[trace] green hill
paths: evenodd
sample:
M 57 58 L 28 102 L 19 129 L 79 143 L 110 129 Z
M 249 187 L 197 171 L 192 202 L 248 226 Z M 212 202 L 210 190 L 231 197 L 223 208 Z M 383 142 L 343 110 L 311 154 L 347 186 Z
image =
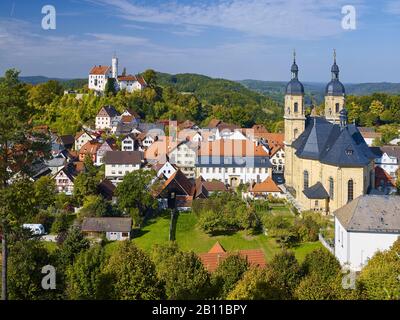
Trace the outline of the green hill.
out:
M 254 91 L 237 82 L 223 79 L 218 79 L 196 74 L 178 74 L 174 75 L 163 73 L 157 73 L 157 81 L 160 86 L 171 86 L 181 93 L 191 93 L 197 96 L 201 100 L 213 105 L 224 104 L 239 105 L 271 103 L 271 99 L 265 95 Z
M 349 84 L 345 84 L 347 94 L 350 95 L 361 96 L 370 95 L 374 93 L 400 94 L 400 83 L 390 83 L 385 82 L 381 83 L 371 83 Z M 282 102 L 284 98 L 285 90 L 287 82 L 279 82 L 255 80 L 249 80 L 242 80 L 237 82 L 242 84 L 249 89 L 270 97 L 276 101 Z M 312 103 L 320 104 L 324 99 L 325 89 L 326 83 L 303 82 L 305 90 L 306 102 L 308 104 Z

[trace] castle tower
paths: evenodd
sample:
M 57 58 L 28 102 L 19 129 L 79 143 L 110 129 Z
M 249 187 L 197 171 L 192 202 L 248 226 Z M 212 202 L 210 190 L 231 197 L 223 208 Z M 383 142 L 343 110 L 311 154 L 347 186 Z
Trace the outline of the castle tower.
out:
M 296 54 L 294 51 L 293 58 L 293 63 L 291 69 L 291 79 L 286 87 L 284 120 L 285 126 L 285 181 L 288 186 L 293 186 L 294 160 L 293 162 L 294 152 L 291 145 L 305 129 L 305 120 L 304 95 L 304 87 L 298 79 L 298 73 L 299 69 L 296 63 Z
M 334 49 L 334 61 L 333 65 L 331 69 L 332 76 L 332 80 L 328 83 L 326 87 L 325 98 L 325 118 L 329 121 L 333 123 L 340 123 L 340 112 L 345 106 L 345 89 L 343 84 L 339 80 L 339 68 L 336 62 L 336 52 Z
M 112 59 L 112 78 L 115 78 L 115 80 L 118 76 L 118 57 L 117 59 L 115 52 L 114 55 Z

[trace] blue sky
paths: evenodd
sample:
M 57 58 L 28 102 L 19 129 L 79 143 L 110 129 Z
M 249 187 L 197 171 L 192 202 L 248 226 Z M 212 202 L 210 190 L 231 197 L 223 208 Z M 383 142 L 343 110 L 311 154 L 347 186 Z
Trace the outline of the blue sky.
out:
M 324 82 L 329 80 L 332 61 L 332 50 L 336 47 L 338 64 L 341 68 L 341 79 L 345 82 L 400 82 L 400 0 L 373 1 L 368 0 L 170 0 L 0 0 L 0 73 L 11 67 L 16 67 L 25 75 L 41 75 L 66 78 L 85 77 L 94 64 L 109 64 L 115 50 L 120 60 L 120 67 L 126 66 L 128 73 L 138 73 L 148 68 L 171 73 L 189 72 L 236 80 L 249 79 L 287 81 L 290 77 L 290 67 L 293 49 L 296 48 L 301 80 Z M 43 30 L 41 26 L 43 5 L 55 6 L 57 23 L 56 30 Z M 353 5 L 356 10 L 356 30 L 346 30 L 341 27 L 343 5 Z

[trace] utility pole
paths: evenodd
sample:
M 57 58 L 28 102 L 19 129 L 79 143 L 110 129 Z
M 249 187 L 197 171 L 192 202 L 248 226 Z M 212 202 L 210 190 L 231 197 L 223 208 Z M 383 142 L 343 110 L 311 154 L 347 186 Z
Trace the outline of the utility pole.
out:
M 2 293 L 1 297 L 3 301 L 8 299 L 7 292 L 7 257 L 8 255 L 7 240 L 5 228 L 5 224 L 3 221 L 2 226 L 3 228 L 1 236 L 2 244 Z

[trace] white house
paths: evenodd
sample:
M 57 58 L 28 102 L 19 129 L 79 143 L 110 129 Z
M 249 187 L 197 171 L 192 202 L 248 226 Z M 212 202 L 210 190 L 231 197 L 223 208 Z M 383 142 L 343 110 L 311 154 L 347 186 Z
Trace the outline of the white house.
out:
M 198 143 L 194 142 L 186 141 L 186 140 L 176 144 L 174 147 L 172 147 L 168 155 L 171 163 L 177 167 L 184 173 L 187 178 L 195 178 L 195 165 L 197 156 L 197 152 Z
M 103 161 L 105 164 L 105 178 L 110 180 L 115 185 L 122 181 L 126 174 L 134 171 L 139 170 L 144 162 L 143 157 L 143 153 L 138 151 L 110 151 L 105 154 Z
M 161 175 L 165 176 L 168 180 L 177 170 L 177 167 L 173 165 L 168 161 L 163 164 L 157 164 L 152 167 L 157 173 L 157 177 L 159 177 Z
M 136 141 L 135 134 L 129 134 L 124 138 L 122 139 L 121 146 L 121 150 L 124 151 L 134 151 L 135 149 L 135 143 Z
M 110 66 L 104 66 L 100 65 L 98 66 L 94 66 L 89 73 L 88 86 L 89 89 L 94 90 L 98 92 L 104 92 L 108 79 L 112 77 L 112 70 Z
M 95 137 L 85 130 L 78 132 L 75 136 L 75 142 L 74 147 L 76 151 L 78 151 L 82 148 L 83 144 L 84 146 L 87 142 L 95 140 Z
M 269 177 L 260 183 L 256 183 L 250 186 L 249 192 L 243 196 L 249 197 L 251 199 L 268 199 L 269 195 L 275 198 L 285 198 L 285 194 L 273 180 L 272 177 Z
M 117 77 L 117 83 L 119 90 L 126 90 L 127 92 L 131 92 L 139 90 L 143 90 L 147 85 L 143 77 L 139 75 L 138 76 L 130 75 L 126 75 L 124 76 L 122 75 Z
M 97 151 L 95 166 L 101 166 L 103 163 L 103 159 L 106 153 L 110 151 L 115 151 L 116 149 L 116 144 L 114 140 L 112 139 L 106 139 L 101 145 Z
M 74 181 L 77 174 L 73 169 L 72 166 L 67 165 L 63 168 L 57 173 L 55 175 L 53 179 L 55 180 L 56 188 L 57 192 L 61 193 L 65 193 L 67 195 L 71 195 L 73 194 L 74 186 Z
M 384 146 L 380 147 L 374 147 L 370 149 L 376 155 L 375 162 L 376 166 L 380 167 L 386 171 L 396 182 L 397 178 L 397 171 L 400 167 L 400 146 Z
M 102 130 L 107 129 L 111 130 L 113 123 L 120 121 L 120 115 L 118 111 L 112 106 L 105 106 L 100 109 L 100 110 L 96 117 L 96 129 L 98 130 Z
M 267 178 L 272 175 L 272 166 L 269 159 L 268 152 L 261 146 L 257 146 L 254 142 L 247 140 L 221 140 L 201 143 L 197 156 L 196 167 L 196 176 L 201 176 L 208 181 L 217 180 L 236 188 L 239 184 L 243 184 L 256 182 L 259 183 L 263 181 Z
M 352 270 L 357 271 L 361 270 L 376 252 L 386 250 L 400 237 L 400 196 L 394 196 L 364 195 L 357 198 L 334 212 L 335 220 L 335 256 L 343 266 L 346 265 Z
M 236 140 L 246 140 L 247 138 L 239 129 L 235 129 L 231 130 L 227 128 L 220 130 L 218 127 L 215 134 L 215 140 L 225 139 Z
M 101 238 L 104 234 L 108 240 L 113 241 L 120 241 L 129 240 L 132 226 L 132 219 L 123 217 L 105 217 L 95 218 L 89 217 L 91 218 L 84 218 L 83 222 L 81 227 L 82 233 L 88 237 L 95 238 Z
M 273 173 L 280 173 L 280 174 L 284 173 L 285 163 L 285 155 L 284 146 L 282 145 L 275 145 L 271 148 L 269 148 L 270 158 L 273 168 Z

